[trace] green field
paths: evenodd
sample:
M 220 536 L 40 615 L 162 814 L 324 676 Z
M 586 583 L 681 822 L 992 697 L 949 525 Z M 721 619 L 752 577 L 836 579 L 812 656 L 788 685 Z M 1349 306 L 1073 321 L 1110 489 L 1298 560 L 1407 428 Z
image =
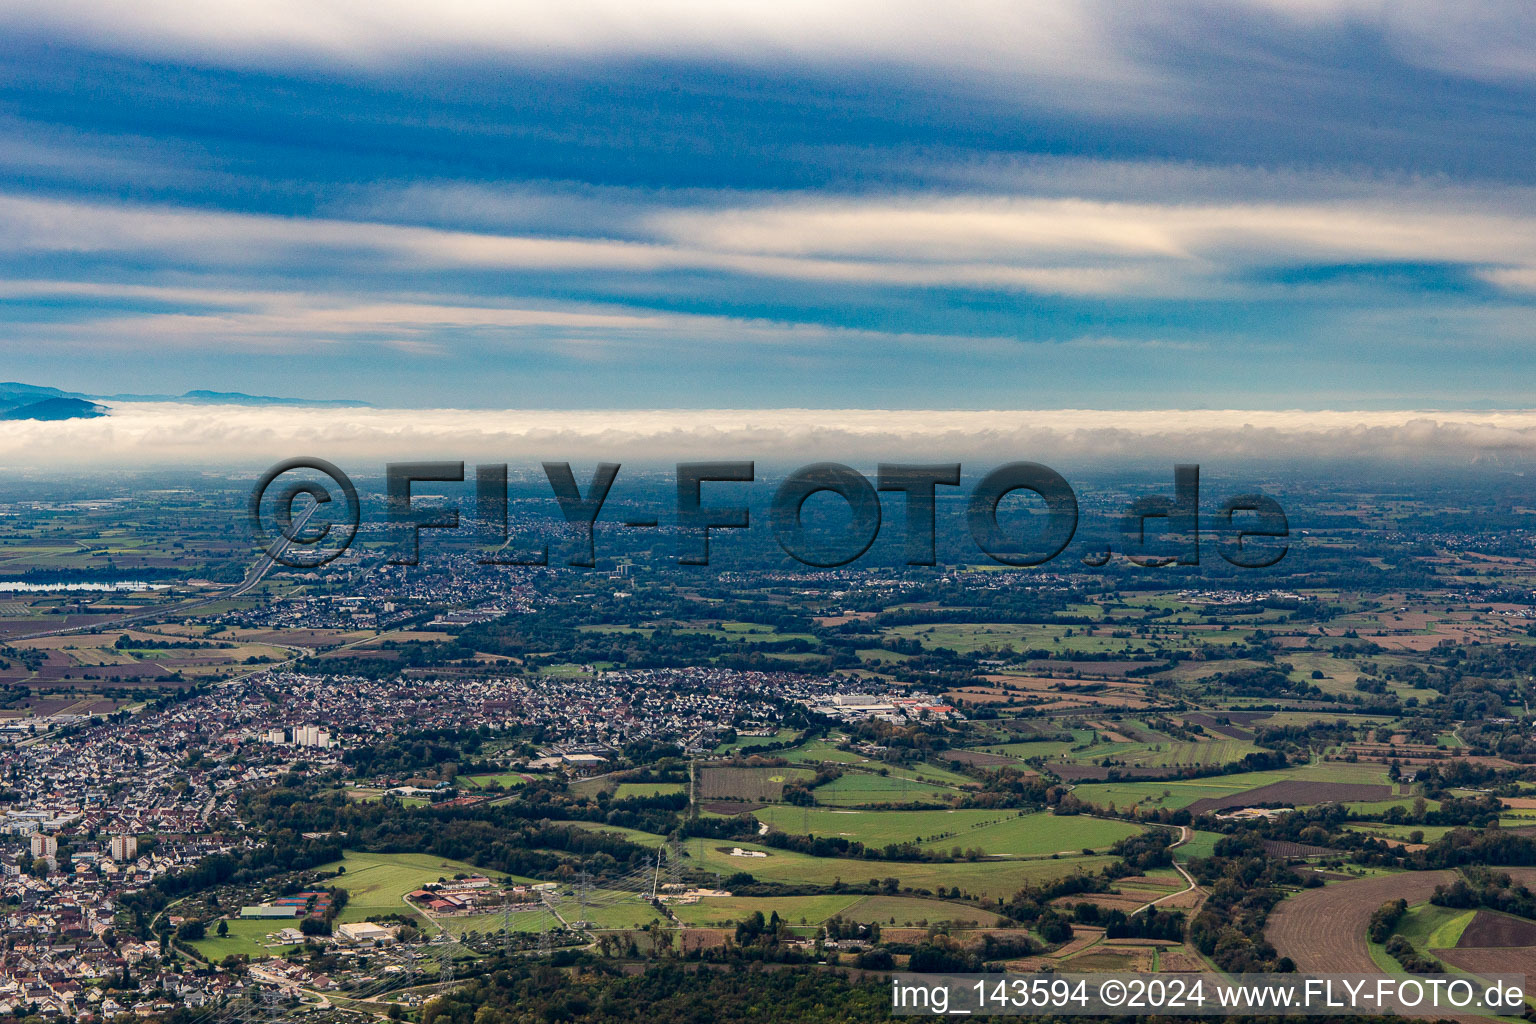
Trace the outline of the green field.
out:
M 959 885 L 962 891 L 997 898 L 1010 896 L 1027 883 L 1061 877 L 1077 870 L 1096 871 L 1114 859 L 1106 856 L 1024 860 L 941 863 L 874 862 L 833 858 L 821 858 L 749 844 L 739 844 L 745 849 L 769 852 L 768 858 L 738 858 L 718 849 L 718 842 L 706 841 L 699 866 L 726 876 L 741 871 L 765 881 L 831 884 L 842 878 L 845 882 L 862 884 L 872 878 L 896 877 L 904 887 L 934 891 Z M 686 851 L 695 856 L 697 848 L 692 842 Z
M 600 906 L 588 906 L 586 913 L 586 920 L 598 929 L 629 929 L 642 927 L 655 920 L 666 921 L 646 899 L 630 898 L 617 903 Z M 579 904 L 568 903 L 561 906 L 561 912 L 568 921 L 575 921 L 581 914 Z
M 589 895 L 589 902 L 584 910 L 579 900 L 569 895 L 563 895 L 557 900 L 555 908 L 559 916 L 542 907 L 513 913 L 510 922 L 513 932 L 531 933 L 561 927 L 560 917 L 570 924 L 585 920 L 598 930 L 639 928 L 662 917 L 649 902 L 648 893 L 641 894 L 594 888 Z M 501 934 L 505 919 L 499 912 L 479 915 L 437 919 L 437 923 L 456 938 L 471 931 L 487 934 Z
M 846 910 L 863 898 L 855 895 L 819 895 L 784 897 L 707 897 L 694 904 L 674 904 L 670 909 L 683 924 L 695 927 L 719 927 L 747 918 L 755 911 L 761 911 L 766 918 L 776 911 L 781 918 L 793 924 L 818 924 Z
M 479 789 L 490 788 L 493 784 L 505 789 L 511 789 L 527 784 L 527 779 L 520 773 L 508 772 L 506 773 L 480 775 L 460 777 L 458 781 L 471 787 Z
M 1011 623 L 921 623 L 887 628 L 883 633 L 887 637 L 917 640 L 926 649 L 946 648 L 962 654 L 992 650 L 996 651 L 1040 649 L 1076 653 L 1100 653 L 1141 650 L 1149 641 L 1144 638 L 1118 638 L 1083 634 L 1086 627 Z M 1234 633 L 1227 633 L 1224 638 L 1237 639 Z M 1064 634 L 1070 630 L 1075 634 L 1069 637 Z
M 329 883 L 344 889 L 349 893 L 348 905 L 339 914 L 339 921 L 361 921 L 373 916 L 391 913 L 412 914 L 402 897 L 425 883 L 460 874 L 488 874 L 491 878 L 511 877 L 524 884 L 535 880 L 482 871 L 466 863 L 442 859 L 425 854 L 384 854 L 347 852 L 342 860 L 321 866 L 319 870 L 332 871 L 345 866 L 345 872 Z M 201 956 L 217 961 L 233 953 L 241 953 L 255 958 L 284 954 L 297 946 L 267 948 L 265 936 L 286 927 L 298 927 L 296 920 L 229 920 L 227 937 L 219 938 L 213 933 L 217 925 L 209 924 L 209 937 L 193 944 Z
M 974 780 L 951 770 L 925 763 L 913 765 L 887 763 L 853 751 L 841 749 L 831 740 L 814 740 L 776 753 L 792 763 L 813 765 L 826 763 L 861 766 L 872 771 L 883 771 L 890 776 L 946 785 L 974 785 Z
M 661 795 L 673 795 L 685 792 L 685 784 L 676 782 L 626 783 L 619 783 L 613 793 L 613 799 L 621 799 L 633 797 L 645 797 Z
M 1281 770 L 1232 774 L 1189 780 L 1143 781 L 1081 784 L 1072 791 L 1081 800 L 1104 808 L 1112 803 L 1120 810 L 1138 804 L 1177 810 L 1206 797 L 1219 798 L 1278 782 L 1290 780 L 1387 785 L 1386 766 L 1335 761 L 1296 766 Z M 1412 805 L 1412 796 L 1379 802 L 1383 808 L 1397 804 Z M 1351 804 L 1351 806 L 1375 809 L 1376 803 Z
M 1079 815 L 1059 816 L 1041 812 L 1034 814 L 1013 817 L 958 833 L 952 837 L 933 840 L 920 844 L 925 848 L 937 851 L 948 851 L 957 846 L 963 849 L 977 848 L 986 854 L 1024 857 L 1049 855 L 1053 853 L 1077 853 L 1084 849 L 1102 850 L 1119 840 L 1142 831 L 1134 824 Z
M 963 925 L 990 927 L 1006 922 L 1005 918 L 991 912 L 966 904 L 918 898 L 880 895 L 864 897 L 840 914 L 845 920 L 886 925 L 923 927 L 929 924 L 948 921 Z
M 778 752 L 777 755 L 793 763 L 810 764 L 830 762 L 844 764 L 858 764 L 869 763 L 870 759 L 864 755 L 853 751 L 840 749 L 834 742 L 824 739 L 815 739 Z
M 1202 767 L 1229 764 L 1262 749 L 1251 742 L 1226 738 L 1193 742 L 1173 741 L 1097 744 L 1068 755 L 1067 759 L 1080 764 L 1093 763 L 1108 756 L 1127 765 L 1146 767 Z
M 780 729 L 771 736 L 740 736 L 734 741 L 716 746 L 714 753 L 719 754 L 728 754 L 743 748 L 776 743 L 785 743 L 794 740 L 798 734 L 798 730 L 786 729 Z
M 1364 815 L 1383 814 L 1395 807 L 1411 810 L 1417 798 L 1413 796 L 1406 796 L 1380 801 L 1363 801 L 1351 802 L 1347 804 L 1350 809 Z M 1436 800 L 1426 800 L 1426 807 L 1431 810 L 1439 810 L 1440 802 Z
M 1383 838 L 1388 838 L 1407 842 L 1414 831 L 1423 832 L 1423 842 L 1432 843 L 1437 841 L 1453 829 L 1449 826 L 1397 825 L 1370 823 L 1368 824 L 1353 824 L 1345 826 L 1347 829 Z
M 1427 903 L 1410 909 L 1395 930 L 1406 937 L 1419 950 L 1445 949 L 1453 948 L 1477 912 L 1473 909 L 1463 909 L 1443 907 Z
M 1192 834 L 1189 841 L 1175 848 L 1173 852 L 1176 860 L 1185 861 L 1196 858 L 1206 858 L 1213 855 L 1216 843 L 1224 837 L 1222 834 L 1191 829 Z
M 694 838 L 683 845 L 684 867 L 717 874 L 723 879 L 741 871 L 766 882 L 832 884 L 838 881 L 861 885 L 872 879 L 897 878 L 902 886 L 933 891 L 958 886 L 965 892 L 996 898 L 1008 898 L 1026 884 L 1061 877 L 1079 870 L 1095 872 L 1115 860 L 1109 856 L 1074 856 L 1057 858 L 1013 859 L 944 863 L 902 862 L 816 857 L 750 843 Z M 593 823 L 572 823 L 590 830 L 620 834 L 629 841 L 653 847 L 666 841 L 660 836 Z M 733 847 L 768 853 L 767 857 L 736 857 L 727 852 Z
M 1022 759 L 1040 758 L 1053 759 L 1071 754 L 1081 741 L 1075 740 L 1070 741 L 1053 739 L 1034 741 L 975 746 L 969 749 L 1016 757 Z
M 879 847 L 892 843 L 927 841 L 943 834 L 967 831 L 979 825 L 988 824 L 1016 816 L 1017 812 L 977 809 L 922 811 L 864 811 L 776 805 L 754 812 L 756 818 L 779 831 L 795 834 L 846 838 Z
M 230 920 L 226 922 L 228 934 L 220 939 L 215 933 L 216 923 L 208 923 L 207 938 L 191 943 L 201 957 L 211 962 L 218 962 L 228 956 L 239 954 L 255 959 L 271 956 L 282 956 L 303 946 L 298 944 L 284 945 L 270 945 L 267 936 L 287 927 L 298 928 L 299 918 L 274 920 Z
M 460 874 L 485 874 L 493 879 L 508 878 L 521 883 L 529 883 L 537 880 L 483 871 L 467 863 L 442 859 L 426 854 L 387 854 L 348 852 L 341 861 L 323 865 L 319 870 L 334 870 L 341 866 L 347 870 L 330 883 L 347 890 L 350 899 L 338 918 L 343 921 L 359 921 L 381 913 L 410 913 L 403 899 L 404 895 L 426 883 Z
M 678 636 L 703 636 L 739 643 L 765 643 L 801 640 L 816 643 L 817 639 L 813 634 L 796 632 L 780 633 L 772 626 L 746 622 L 727 621 L 706 626 L 682 625 L 672 623 L 642 626 L 630 626 L 599 624 L 582 625 L 578 627 L 582 632 L 652 636 L 658 629 L 666 628 Z
M 981 850 L 986 855 L 1029 857 L 1047 856 L 1053 853 L 1077 853 L 1086 848 L 1101 849 L 1140 830 L 1135 825 L 1085 816 L 1057 816 L 1042 812 L 1022 815 L 1008 811 L 964 809 L 941 811 L 852 811 L 776 806 L 756 811 L 756 817 L 781 832 L 853 839 L 878 848 L 890 843 L 916 842 L 928 849 L 945 853 L 956 847 Z
M 501 934 L 505 920 L 500 912 L 462 917 L 440 918 L 437 922 L 443 930 L 456 938 L 470 932 L 477 932 L 481 934 Z M 546 909 L 536 907 L 528 910 L 513 912 L 510 922 L 512 932 L 533 933 L 548 930 L 559 926 L 558 920 Z
M 630 842 L 651 849 L 663 845 L 666 841 L 665 837 L 656 834 L 634 829 L 598 823 L 582 822 L 570 822 L 576 827 L 618 835 Z
M 863 772 L 847 772 L 839 778 L 812 791 L 818 804 L 831 806 L 846 807 L 875 804 L 920 802 L 925 803 L 950 803 L 959 795 L 954 790 L 895 776 L 884 776 Z
M 1398 720 L 1390 716 L 1372 716 L 1343 713 L 1308 711 L 1285 711 L 1273 713 L 1255 724 L 1262 726 L 1304 726 L 1316 722 L 1326 722 L 1330 723 L 1341 720 L 1352 726 L 1370 726 L 1389 725 Z
M 674 905 L 671 909 L 683 924 L 693 927 L 722 927 L 744 919 L 759 910 L 766 918 L 775 912 L 790 925 L 818 925 L 835 916 L 854 922 L 919 927 L 945 921 L 966 926 L 991 927 L 1005 920 L 992 912 L 976 908 L 968 904 L 910 897 L 835 895 L 788 897 L 707 897 L 694 904 Z

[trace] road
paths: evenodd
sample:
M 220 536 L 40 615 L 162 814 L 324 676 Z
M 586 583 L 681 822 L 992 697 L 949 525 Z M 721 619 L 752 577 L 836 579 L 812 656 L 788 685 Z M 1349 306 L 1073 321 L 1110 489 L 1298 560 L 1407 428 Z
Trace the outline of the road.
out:
M 1172 866 L 1187 882 L 1186 888 L 1160 897 L 1133 911 L 1131 916 L 1174 897 L 1182 895 L 1196 889 L 1197 884 L 1194 878 L 1175 859 Z M 1193 837 L 1193 830 L 1188 826 L 1179 826 L 1181 834 L 1179 840 L 1169 846 L 1170 850 L 1186 844 Z

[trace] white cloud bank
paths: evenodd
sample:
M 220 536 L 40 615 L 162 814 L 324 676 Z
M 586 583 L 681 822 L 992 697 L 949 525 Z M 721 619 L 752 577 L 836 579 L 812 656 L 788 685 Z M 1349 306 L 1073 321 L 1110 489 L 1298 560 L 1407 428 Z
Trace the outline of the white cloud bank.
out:
M 799 62 L 839 67 L 851 61 L 958 74 L 979 81 L 1114 84 L 1145 101 L 1172 90 L 1140 52 L 1147 36 L 1177 36 L 1199 22 L 1242 14 L 1306 28 L 1332 30 L 1361 25 L 1380 33 L 1406 62 L 1463 76 L 1523 80 L 1536 75 L 1536 29 L 1525 4 L 1512 0 L 1252 0 L 1222 4 L 1199 0 L 1144 5 L 1102 0 L 950 0 L 942 4 L 912 0 L 780 0 L 776 2 L 717 3 L 706 0 L 565 0 L 555 3 L 520 0 L 295 0 L 203 0 L 195 5 L 166 0 L 2 0 L 0 28 L 84 40 L 107 49 L 239 64 L 307 63 L 379 68 L 432 59 L 515 58 L 533 60 L 693 57 L 768 66 Z M 1062 101 L 1086 102 L 1085 94 L 1062 88 Z
M 1528 293 L 1536 280 L 1536 215 L 1497 188 L 1486 193 L 1415 188 L 1390 195 L 1329 201 L 1121 202 L 1076 198 L 953 196 L 771 198 L 725 207 L 628 211 L 637 240 L 443 229 L 360 220 L 288 217 L 0 195 L 0 254 L 16 260 L 155 258 L 170 266 L 200 273 L 268 273 L 309 262 L 356 271 L 602 272 L 630 279 L 681 272 L 704 272 L 767 280 L 902 287 L 956 285 L 1078 296 L 1217 296 L 1252 288 L 1234 281 L 1268 266 L 1321 263 L 1456 263 L 1510 293 Z M 0 288 L 38 292 L 45 282 L 11 281 Z
M 0 421 L 0 467 L 25 470 L 182 465 L 221 469 L 256 469 L 301 454 L 329 459 L 351 472 L 376 474 L 387 460 L 432 459 L 521 463 L 530 470 L 538 460 L 665 462 L 711 458 L 750 458 L 772 463 L 831 460 L 868 468 L 878 461 L 1029 459 L 1057 463 L 1062 471 L 1104 460 L 1175 460 L 1211 463 L 1221 460 L 1365 458 L 1468 461 L 1493 457 L 1519 463 L 1536 458 L 1536 410 L 1495 412 L 1170 410 L 928 411 L 770 409 L 766 410 L 504 411 L 192 406 L 168 403 L 124 403 L 105 418 L 56 422 Z

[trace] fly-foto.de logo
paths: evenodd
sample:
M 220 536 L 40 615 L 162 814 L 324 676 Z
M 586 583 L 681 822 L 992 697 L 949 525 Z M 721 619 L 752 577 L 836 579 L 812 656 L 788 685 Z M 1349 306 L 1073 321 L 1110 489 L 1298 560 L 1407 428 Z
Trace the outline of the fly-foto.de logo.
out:
M 888 517 L 880 496 L 884 491 L 902 511 L 904 561 L 911 566 L 935 566 L 939 489 L 961 486 L 961 464 L 880 464 L 874 480 L 845 464 L 822 462 L 798 468 L 777 484 L 767 519 L 779 548 L 800 563 L 817 568 L 846 567 L 870 550 Z M 1274 566 L 1288 552 L 1289 522 L 1278 501 L 1260 492 L 1228 497 L 1201 521 L 1199 466 L 1181 463 L 1174 468 L 1173 495 L 1144 496 L 1129 503 L 1118 517 L 1118 542 L 1080 555 L 1081 565 L 1106 566 L 1116 550 L 1132 563 L 1146 567 L 1199 565 L 1202 529 L 1211 538 L 1221 559 L 1242 569 Z M 350 547 L 361 525 L 361 504 L 351 478 L 327 460 L 303 457 L 278 462 L 257 481 L 247 509 L 254 536 L 276 563 L 309 569 L 333 560 Z M 1079 503 L 1068 480 L 1046 465 L 1020 460 L 991 469 L 970 490 L 963 514 L 966 531 L 980 553 L 997 563 L 1022 567 L 1042 565 L 1062 554 L 1079 530 Z M 753 461 L 679 462 L 675 471 L 676 564 L 708 566 L 712 531 L 751 529 L 753 520 L 739 488 L 757 482 Z M 463 517 L 459 506 L 423 508 L 412 503 L 414 484 L 466 481 L 464 462 L 400 462 L 385 465 L 385 520 L 390 529 L 391 565 L 418 565 L 423 530 L 460 530 Z M 576 536 L 565 566 L 592 567 L 596 564 L 594 529 L 622 466 L 601 462 L 583 486 L 567 462 L 543 462 L 542 467 L 565 524 Z M 508 532 L 508 465 L 484 464 L 474 466 L 473 528 L 495 548 L 479 560 L 488 565 L 550 565 L 548 543 L 519 549 Z M 847 523 L 834 529 L 812 528 L 804 517 L 807 500 L 820 493 L 834 494 L 847 505 Z M 1043 501 L 1044 516 L 1024 527 L 1007 527 L 998 511 L 1005 497 L 1024 491 Z M 621 525 L 638 530 L 658 528 L 659 516 L 626 518 Z

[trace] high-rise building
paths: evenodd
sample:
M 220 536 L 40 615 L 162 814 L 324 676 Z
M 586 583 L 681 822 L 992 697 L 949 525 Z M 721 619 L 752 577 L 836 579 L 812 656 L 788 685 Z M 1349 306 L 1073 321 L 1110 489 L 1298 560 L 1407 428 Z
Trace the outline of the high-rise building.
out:
M 330 734 L 325 730 L 313 725 L 307 725 L 300 727 L 295 727 L 293 733 L 295 746 L 326 748 L 330 746 Z
M 31 836 L 31 851 L 34 858 L 51 858 L 57 855 L 57 841 L 54 836 L 38 833 Z
M 137 855 L 137 842 L 136 837 L 129 835 L 120 835 L 111 837 L 110 850 L 111 858 L 116 862 L 121 863 L 135 859 Z

